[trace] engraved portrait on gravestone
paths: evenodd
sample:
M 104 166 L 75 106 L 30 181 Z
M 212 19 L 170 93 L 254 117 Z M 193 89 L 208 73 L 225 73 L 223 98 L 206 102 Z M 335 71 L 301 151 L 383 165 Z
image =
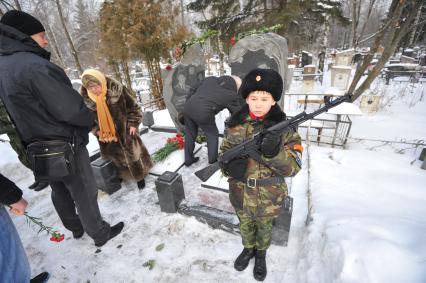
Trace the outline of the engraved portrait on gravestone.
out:
M 244 78 L 247 73 L 251 70 L 256 68 L 271 69 L 278 71 L 278 65 L 273 59 L 266 55 L 264 49 L 253 51 L 249 50 L 243 55 L 243 59 L 239 62 L 232 62 L 231 64 L 232 70 L 232 74 L 241 77 L 239 78 Z

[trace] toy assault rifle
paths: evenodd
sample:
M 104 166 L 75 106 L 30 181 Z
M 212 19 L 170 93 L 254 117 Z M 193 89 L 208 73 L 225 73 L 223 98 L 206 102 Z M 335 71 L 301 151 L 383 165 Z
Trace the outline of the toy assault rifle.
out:
M 273 131 L 284 132 L 288 129 L 295 128 L 302 123 L 313 118 L 318 115 L 325 112 L 334 107 L 344 102 L 352 102 L 352 94 L 345 94 L 344 96 L 331 100 L 329 96 L 324 98 L 325 106 L 313 112 L 308 114 L 305 111 L 288 120 L 283 121 L 256 134 L 251 139 L 247 140 L 236 146 L 226 151 L 220 156 L 218 161 L 194 173 L 201 181 L 206 181 L 220 168 L 219 163 L 226 165 L 233 159 L 243 156 L 248 156 L 262 163 L 261 154 L 259 151 L 260 145 L 264 136 L 268 133 Z

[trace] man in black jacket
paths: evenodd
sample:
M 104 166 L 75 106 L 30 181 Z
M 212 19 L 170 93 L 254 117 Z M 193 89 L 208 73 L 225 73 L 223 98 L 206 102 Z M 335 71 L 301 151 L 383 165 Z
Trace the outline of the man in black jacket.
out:
M 0 282 L 23 282 L 38 283 L 47 282 L 50 273 L 44 272 L 29 281 L 30 275 L 30 268 L 26 254 L 19 236 L 13 223 L 5 209 L 1 206 L 4 205 L 9 206 L 12 213 L 16 215 L 24 215 L 27 204 L 28 204 L 26 200 L 22 198 L 22 191 L 11 181 L 0 173 L 0 259 Z
M 220 77 L 209 77 L 203 80 L 199 86 L 189 94 L 183 110 L 185 129 L 185 165 L 189 166 L 199 160 L 199 157 L 195 158 L 193 153 L 195 145 L 195 141 L 198 133 L 198 126 L 202 129 L 207 138 L 208 156 L 209 163 L 216 162 L 218 155 L 218 129 L 215 122 L 215 115 L 226 108 L 232 113 L 241 107 L 239 98 L 237 94 L 238 89 L 241 83 L 241 78 L 234 76 L 222 76 Z
M 54 206 L 64 226 L 73 233 L 74 238 L 81 238 L 85 231 L 95 242 L 95 246 L 101 246 L 120 233 L 124 225 L 121 221 L 112 227 L 102 219 L 97 202 L 97 188 L 91 167 L 87 150 L 85 146 L 88 142 L 88 133 L 94 123 L 94 114 L 85 105 L 81 96 L 73 89 L 70 81 L 63 70 L 49 61 L 50 53 L 44 49 L 48 43 L 44 31 L 43 25 L 35 18 L 24 12 L 12 10 L 4 14 L 0 21 L 0 95 L 25 145 L 36 141 L 59 140 L 74 142 L 74 148 L 77 171 L 75 175 L 65 177 L 58 181 L 51 181 L 52 194 L 51 195 Z

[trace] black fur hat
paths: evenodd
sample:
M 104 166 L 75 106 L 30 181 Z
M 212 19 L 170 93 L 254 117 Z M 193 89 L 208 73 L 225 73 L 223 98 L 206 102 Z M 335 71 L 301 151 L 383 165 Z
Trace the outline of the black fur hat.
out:
M 265 91 L 271 94 L 275 101 L 279 101 L 281 97 L 283 89 L 283 81 L 279 73 L 274 70 L 270 69 L 254 69 L 247 74 L 243 80 L 241 86 L 239 90 L 239 93 L 245 100 L 251 92 L 256 91 Z
M 0 21 L 1 23 L 12 27 L 30 36 L 36 34 L 40 32 L 44 32 L 45 30 L 43 26 L 39 20 L 29 14 L 21 11 L 15 10 L 10 10 L 4 14 Z

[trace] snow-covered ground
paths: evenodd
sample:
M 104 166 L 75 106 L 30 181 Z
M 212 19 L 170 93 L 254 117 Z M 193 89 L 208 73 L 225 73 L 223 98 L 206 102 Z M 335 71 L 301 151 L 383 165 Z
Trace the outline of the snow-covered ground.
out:
M 353 117 L 353 125 L 346 149 L 304 143 L 304 169 L 291 181 L 291 194 L 294 198 L 294 210 L 288 247 L 271 246 L 267 255 L 268 275 L 265 282 L 360 283 L 426 283 L 426 170 L 421 169 L 418 159 L 421 149 L 410 144 L 389 142 L 411 142 L 426 139 L 426 85 L 418 84 L 411 88 L 408 84 L 393 83 L 389 86 L 379 85 L 377 89 L 383 95 L 381 108 L 377 114 Z M 146 177 L 147 188 L 139 192 L 135 183 L 125 182 L 122 189 L 112 195 L 99 193 L 99 204 L 104 218 L 111 223 L 125 221 L 124 232 L 98 250 L 87 235 L 77 241 L 61 224 L 50 199 L 50 187 L 38 193 L 25 189 L 33 180 L 32 173 L 20 164 L 14 152 L 7 143 L 0 143 L 0 170 L 24 189 L 24 197 L 29 201 L 28 212 L 32 215 L 42 218 L 44 223 L 65 233 L 65 241 L 58 243 L 51 242 L 46 234 L 37 234 L 35 227 L 27 225 L 24 217 L 13 217 L 27 252 L 34 275 L 46 270 L 52 274 L 51 282 L 256 282 L 252 275 L 253 261 L 243 273 L 234 270 L 233 261 L 242 249 L 240 236 L 218 230 L 214 230 L 190 217 L 177 214 L 168 214 L 160 211 L 153 176 Z M 232 211 L 226 193 L 202 188 L 193 173 L 207 164 L 205 147 L 198 154 L 202 160 L 188 168 L 181 168 L 187 202 L 213 204 L 220 208 Z M 151 152 L 173 134 L 149 133 L 141 137 Z M 152 270 L 142 265 L 149 260 L 155 260 Z M 90 151 L 96 150 L 96 141 L 91 138 Z M 165 244 L 162 250 L 155 250 L 161 244 Z

